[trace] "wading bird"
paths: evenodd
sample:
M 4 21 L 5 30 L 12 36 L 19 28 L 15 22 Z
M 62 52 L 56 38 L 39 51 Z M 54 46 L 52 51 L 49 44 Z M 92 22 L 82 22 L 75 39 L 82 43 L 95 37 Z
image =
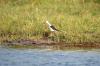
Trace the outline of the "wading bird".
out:
M 50 37 L 54 42 L 55 38 L 53 37 L 57 36 L 57 32 L 60 30 L 56 29 L 53 25 L 50 25 L 52 24 L 48 21 L 45 22 L 47 23 L 50 30 L 50 32 L 45 33 L 45 37 Z

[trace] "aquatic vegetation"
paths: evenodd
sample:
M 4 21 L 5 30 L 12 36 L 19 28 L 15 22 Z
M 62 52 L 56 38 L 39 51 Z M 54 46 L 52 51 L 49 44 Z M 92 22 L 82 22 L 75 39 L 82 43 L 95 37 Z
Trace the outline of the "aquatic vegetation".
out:
M 64 41 L 68 43 L 72 42 L 76 43 L 85 42 L 100 42 L 100 1 L 98 0 L 3 0 L 1 1 L 0 2 L 0 42 L 4 40 L 8 40 L 25 39 L 38 39 L 43 38 L 43 34 L 46 32 L 50 32 L 47 25 L 45 23 L 47 19 L 49 21 L 54 25 L 61 31 L 56 33 L 57 34 L 50 38 L 51 40 L 53 37 L 54 41 Z

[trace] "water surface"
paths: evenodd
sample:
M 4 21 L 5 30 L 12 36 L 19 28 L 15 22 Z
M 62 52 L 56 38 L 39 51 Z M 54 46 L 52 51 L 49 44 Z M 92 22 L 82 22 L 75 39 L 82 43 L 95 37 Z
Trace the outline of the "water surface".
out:
M 73 50 L 69 51 L 71 50 L 67 51 L 56 50 L 40 49 L 21 49 L 5 48 L 0 48 L 0 66 L 99 66 L 100 64 L 100 51 L 98 50 L 90 50 L 92 51 L 88 50 L 90 51 L 86 50 L 79 50 L 71 51 Z

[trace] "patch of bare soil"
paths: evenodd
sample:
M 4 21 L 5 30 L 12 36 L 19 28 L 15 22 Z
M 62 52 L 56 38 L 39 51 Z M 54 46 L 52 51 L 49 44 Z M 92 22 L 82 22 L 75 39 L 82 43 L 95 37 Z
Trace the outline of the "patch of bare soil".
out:
M 83 48 L 81 49 L 90 48 L 95 48 L 93 49 L 98 48 L 100 48 L 100 43 L 93 43 L 89 42 L 79 43 L 69 43 L 61 42 L 57 42 L 49 40 L 44 39 L 46 40 L 43 39 L 37 40 L 24 39 L 20 39 L 22 40 L 7 41 L 5 41 L 1 44 L 7 46 L 18 46 L 16 47 L 20 46 L 23 47 L 27 47 L 31 48 L 29 47 L 34 48 L 43 48 L 56 49 L 61 49 L 62 50 L 67 48 L 67 49 L 71 48 L 69 49 L 74 48 Z

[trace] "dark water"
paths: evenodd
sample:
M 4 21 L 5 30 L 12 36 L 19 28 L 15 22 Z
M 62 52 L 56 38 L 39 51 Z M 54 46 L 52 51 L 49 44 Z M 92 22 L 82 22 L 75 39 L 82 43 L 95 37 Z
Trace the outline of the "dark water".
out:
M 20 49 L 4 48 L 0 48 L 0 66 L 100 66 L 100 51 L 98 50 L 86 51 L 88 50 L 83 50 L 67 51 L 53 50 L 49 50 L 43 49 L 45 50 L 41 49 L 43 50 L 37 49 L 22 49 L 24 50 Z

